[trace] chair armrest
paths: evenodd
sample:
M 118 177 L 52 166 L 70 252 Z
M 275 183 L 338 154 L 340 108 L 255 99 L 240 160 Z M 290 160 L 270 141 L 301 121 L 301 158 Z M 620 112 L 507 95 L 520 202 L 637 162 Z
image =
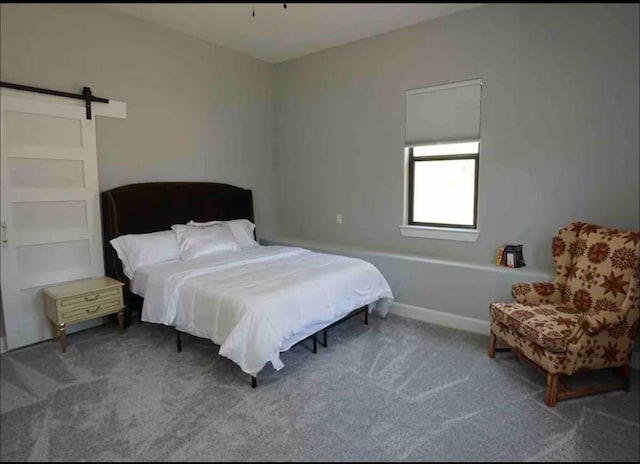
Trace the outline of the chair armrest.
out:
M 564 290 L 564 286 L 556 284 L 555 282 L 537 282 L 535 283 L 518 283 L 513 285 L 511 291 L 512 295 L 517 303 L 530 305 L 543 304 L 558 304 L 562 303 L 562 294 Z
M 621 322 L 629 316 L 629 312 L 633 309 L 637 311 L 639 303 L 638 298 L 638 280 L 634 276 L 631 280 L 629 289 L 625 298 L 619 311 L 610 311 L 588 312 L 586 313 L 581 325 L 586 332 L 593 335 L 604 329 Z
M 621 311 L 617 312 L 611 311 L 600 311 L 596 313 L 592 312 L 586 313 L 582 322 L 583 328 L 587 333 L 593 335 L 608 327 L 609 327 L 618 323 L 625 319 L 627 315 L 627 311 Z

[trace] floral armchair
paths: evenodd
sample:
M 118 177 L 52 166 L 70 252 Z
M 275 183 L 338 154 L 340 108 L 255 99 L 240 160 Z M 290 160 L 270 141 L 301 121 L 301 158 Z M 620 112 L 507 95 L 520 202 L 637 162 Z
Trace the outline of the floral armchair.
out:
M 640 232 L 624 231 L 597 225 L 575 222 L 559 230 L 553 238 L 552 250 L 555 267 L 555 281 L 546 283 L 518 283 L 511 288 L 515 303 L 492 303 L 490 307 L 491 325 L 489 357 L 495 357 L 497 337 L 501 339 L 518 358 L 527 361 L 547 375 L 546 404 L 553 407 L 558 400 L 618 389 L 629 390 L 629 365 L 640 318 L 638 280 Z M 571 375 L 584 370 L 617 367 L 624 378 L 623 382 L 568 391 L 559 381 L 561 375 Z

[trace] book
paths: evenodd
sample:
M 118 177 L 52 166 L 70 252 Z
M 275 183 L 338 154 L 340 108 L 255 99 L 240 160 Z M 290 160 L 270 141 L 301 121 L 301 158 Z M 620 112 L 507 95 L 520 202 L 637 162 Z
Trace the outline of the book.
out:
M 523 246 L 524 245 L 520 244 L 514 246 L 514 255 L 515 263 L 514 263 L 516 268 L 523 267 L 526 265 L 524 261 L 523 255 L 522 250 L 523 252 Z
M 515 262 L 514 255 L 514 250 L 513 245 L 505 245 L 504 256 L 503 261 L 503 265 L 507 267 L 514 267 Z
M 525 267 L 525 264 L 522 252 L 524 246 L 521 244 L 518 245 L 507 245 L 500 247 L 497 254 L 495 263 L 498 266 L 502 265 L 511 268 Z

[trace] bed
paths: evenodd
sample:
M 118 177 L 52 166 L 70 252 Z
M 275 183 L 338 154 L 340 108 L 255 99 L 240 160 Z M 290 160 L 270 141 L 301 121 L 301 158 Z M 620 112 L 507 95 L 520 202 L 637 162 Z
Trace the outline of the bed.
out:
M 254 388 L 258 372 L 269 362 L 278 370 L 284 367 L 279 355 L 296 344 L 311 338 L 316 351 L 316 335 L 322 331 L 326 347 L 326 329 L 362 311 L 367 322 L 369 312 L 377 311 L 384 316 L 393 297 L 385 278 L 373 265 L 361 260 L 342 256 L 319 253 L 296 247 L 260 246 L 215 256 L 205 256 L 190 260 L 175 260 L 139 268 L 130 281 L 123 271 L 121 262 L 109 241 L 121 235 L 155 232 L 170 229 L 173 224 L 244 219 L 254 222 L 252 192 L 235 186 L 216 183 L 162 182 L 127 185 L 101 193 L 105 263 L 106 274 L 124 282 L 127 308 L 125 323 L 130 323 L 132 309 L 137 310 L 139 320 L 171 326 L 176 329 L 178 350 L 181 350 L 180 334 L 185 332 L 198 337 L 207 338 L 220 346 L 219 354 L 231 359 L 250 376 Z

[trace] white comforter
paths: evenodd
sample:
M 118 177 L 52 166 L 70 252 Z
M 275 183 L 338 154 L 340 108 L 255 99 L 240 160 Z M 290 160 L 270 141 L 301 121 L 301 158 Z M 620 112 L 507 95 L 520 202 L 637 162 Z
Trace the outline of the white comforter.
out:
M 392 293 L 384 277 L 373 265 L 362 260 L 340 256 L 313 252 L 300 248 L 276 246 L 261 246 L 237 252 L 168 264 L 153 271 L 148 277 L 141 320 L 173 326 L 179 330 L 210 339 L 221 347 L 218 353 L 236 362 L 244 372 L 255 376 L 269 360 L 278 371 L 284 366 L 278 355 L 307 335 L 342 317 L 358 307 L 369 305 L 369 312 L 376 310 L 384 316 L 393 297 Z

